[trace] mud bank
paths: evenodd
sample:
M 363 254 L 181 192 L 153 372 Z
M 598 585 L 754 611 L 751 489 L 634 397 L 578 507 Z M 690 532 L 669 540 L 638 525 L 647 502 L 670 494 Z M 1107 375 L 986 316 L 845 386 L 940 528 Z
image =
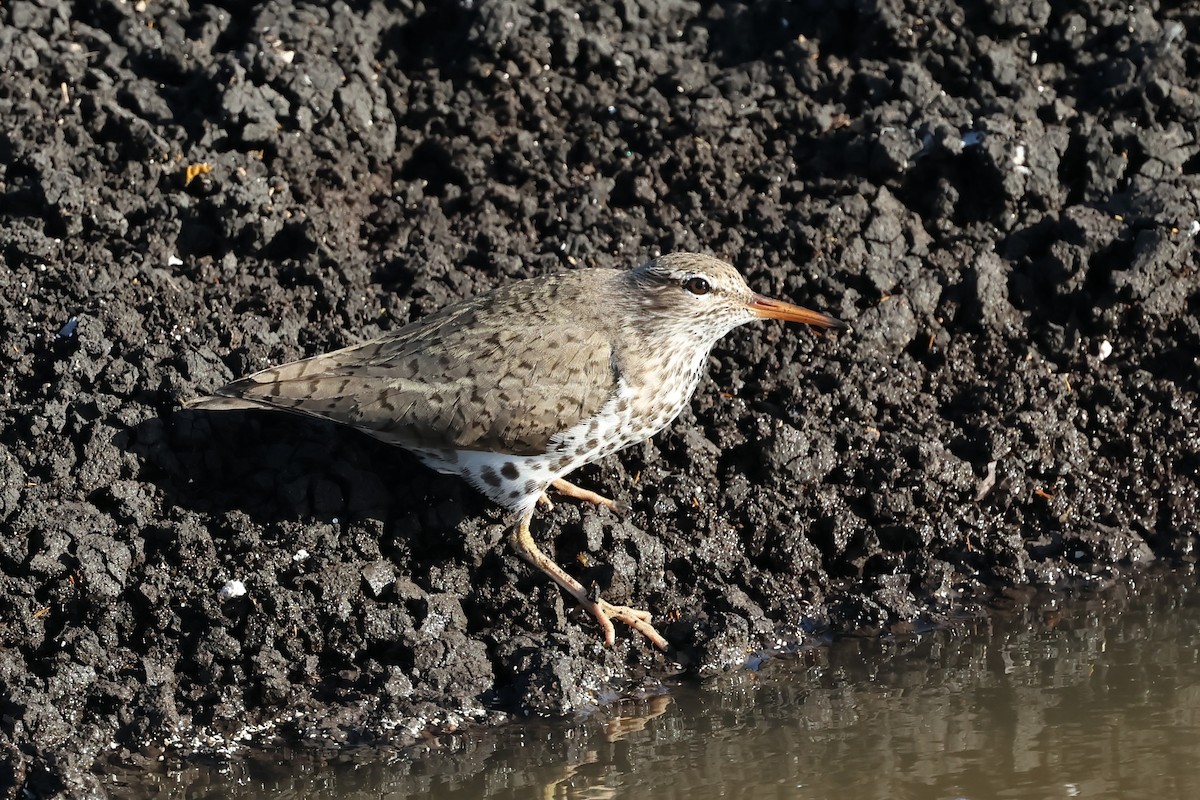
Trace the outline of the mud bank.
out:
M 416 741 L 428 730 L 579 711 L 678 674 L 707 675 L 818 633 L 887 632 L 977 612 L 995 594 L 1032 585 L 1090 587 L 1152 560 L 1189 568 L 1200 531 L 1200 266 L 1200 10 L 1188 4 L 894 2 L 534 4 L 513 2 L 265 3 L 252 11 L 178 2 L 43 2 L 0 5 L 0 575 L 0 782 L 10 793 L 102 795 L 96 769 L 279 739 L 316 745 Z M 348 431 L 277 415 L 185 413 L 180 404 L 248 371 L 373 336 L 504 281 L 582 265 L 628 266 L 677 248 L 710 251 L 739 265 L 757 289 L 834 313 L 855 330 L 826 338 L 774 324 L 741 329 L 720 345 L 691 409 L 666 434 L 574 476 L 632 506 L 624 518 L 563 502 L 535 520 L 534 534 L 558 561 L 613 600 L 651 607 L 675 650 L 665 657 L 625 634 L 605 651 L 590 620 L 504 547 L 504 518 L 463 483 L 428 472 L 412 457 Z

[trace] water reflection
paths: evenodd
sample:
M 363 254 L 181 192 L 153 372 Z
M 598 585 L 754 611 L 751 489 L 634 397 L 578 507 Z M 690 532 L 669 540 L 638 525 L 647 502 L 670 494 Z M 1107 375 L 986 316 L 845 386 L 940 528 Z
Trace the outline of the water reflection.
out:
M 760 672 L 729 676 L 567 725 L 528 724 L 485 735 L 450 737 L 424 754 L 359 752 L 318 768 L 302 758 L 229 765 L 221 772 L 198 767 L 153 781 L 127 789 L 139 796 L 391 798 L 579 798 L 646 797 L 697 800 L 721 797 L 788 798 L 1100 798 L 1200 796 L 1200 598 L 1192 576 L 1158 576 L 1085 598 L 1041 600 L 966 627 L 898 639 L 847 640 L 769 663 Z

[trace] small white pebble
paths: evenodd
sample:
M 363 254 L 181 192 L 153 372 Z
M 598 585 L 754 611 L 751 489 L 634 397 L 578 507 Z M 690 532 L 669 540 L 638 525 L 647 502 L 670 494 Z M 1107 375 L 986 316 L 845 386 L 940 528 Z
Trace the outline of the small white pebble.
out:
M 1023 144 L 1018 144 L 1015 149 L 1014 155 L 1012 159 L 1016 172 L 1025 175 L 1031 174 L 1031 170 L 1026 164 L 1026 146 Z
M 301 548 L 292 556 L 292 560 L 297 563 L 301 563 L 307 560 L 310 556 L 309 552 L 305 549 Z
M 168 265 L 172 267 L 181 266 L 185 263 L 179 258 L 173 254 L 168 257 Z
M 1103 361 L 1111 355 L 1113 351 L 1113 345 L 1107 340 L 1103 340 L 1098 347 L 1097 355 L 1099 360 Z
M 220 590 L 218 594 L 220 600 L 225 601 L 246 595 L 247 589 L 242 581 L 234 579 L 227 582 Z
M 1192 220 L 1188 228 L 1188 232 L 1190 236 L 1195 236 L 1200 233 L 1200 220 Z

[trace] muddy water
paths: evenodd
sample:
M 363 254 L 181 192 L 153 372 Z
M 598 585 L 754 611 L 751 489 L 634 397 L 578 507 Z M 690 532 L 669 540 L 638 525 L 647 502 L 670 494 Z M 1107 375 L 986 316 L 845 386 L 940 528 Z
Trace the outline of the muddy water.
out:
M 129 776 L 108 785 L 114 795 L 211 797 L 444 798 L 818 798 L 1200 798 L 1200 596 L 1194 575 L 1144 578 L 1087 597 L 1036 599 L 980 622 L 899 639 L 845 640 L 771 662 L 760 670 L 704 684 L 673 687 L 670 693 L 567 725 L 542 723 L 509 727 L 500 733 L 449 738 L 423 754 L 356 753 L 333 765 L 276 755 L 270 762 L 192 768 L 169 776 Z

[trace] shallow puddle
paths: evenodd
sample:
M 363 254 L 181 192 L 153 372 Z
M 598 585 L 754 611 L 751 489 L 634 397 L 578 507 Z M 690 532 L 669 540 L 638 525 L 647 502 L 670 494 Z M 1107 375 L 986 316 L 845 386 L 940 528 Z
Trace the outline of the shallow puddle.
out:
M 422 754 L 358 751 L 317 767 L 307 758 L 192 767 L 168 776 L 122 775 L 107 783 L 114 796 L 390 798 L 611 798 L 1057 798 L 1200 797 L 1200 597 L 1193 575 L 1150 576 L 1086 597 L 1043 599 L 972 625 L 899 639 L 846 640 L 767 663 L 761 671 L 675 687 L 670 694 L 569 723 L 512 725 L 499 732 L 447 738 Z

